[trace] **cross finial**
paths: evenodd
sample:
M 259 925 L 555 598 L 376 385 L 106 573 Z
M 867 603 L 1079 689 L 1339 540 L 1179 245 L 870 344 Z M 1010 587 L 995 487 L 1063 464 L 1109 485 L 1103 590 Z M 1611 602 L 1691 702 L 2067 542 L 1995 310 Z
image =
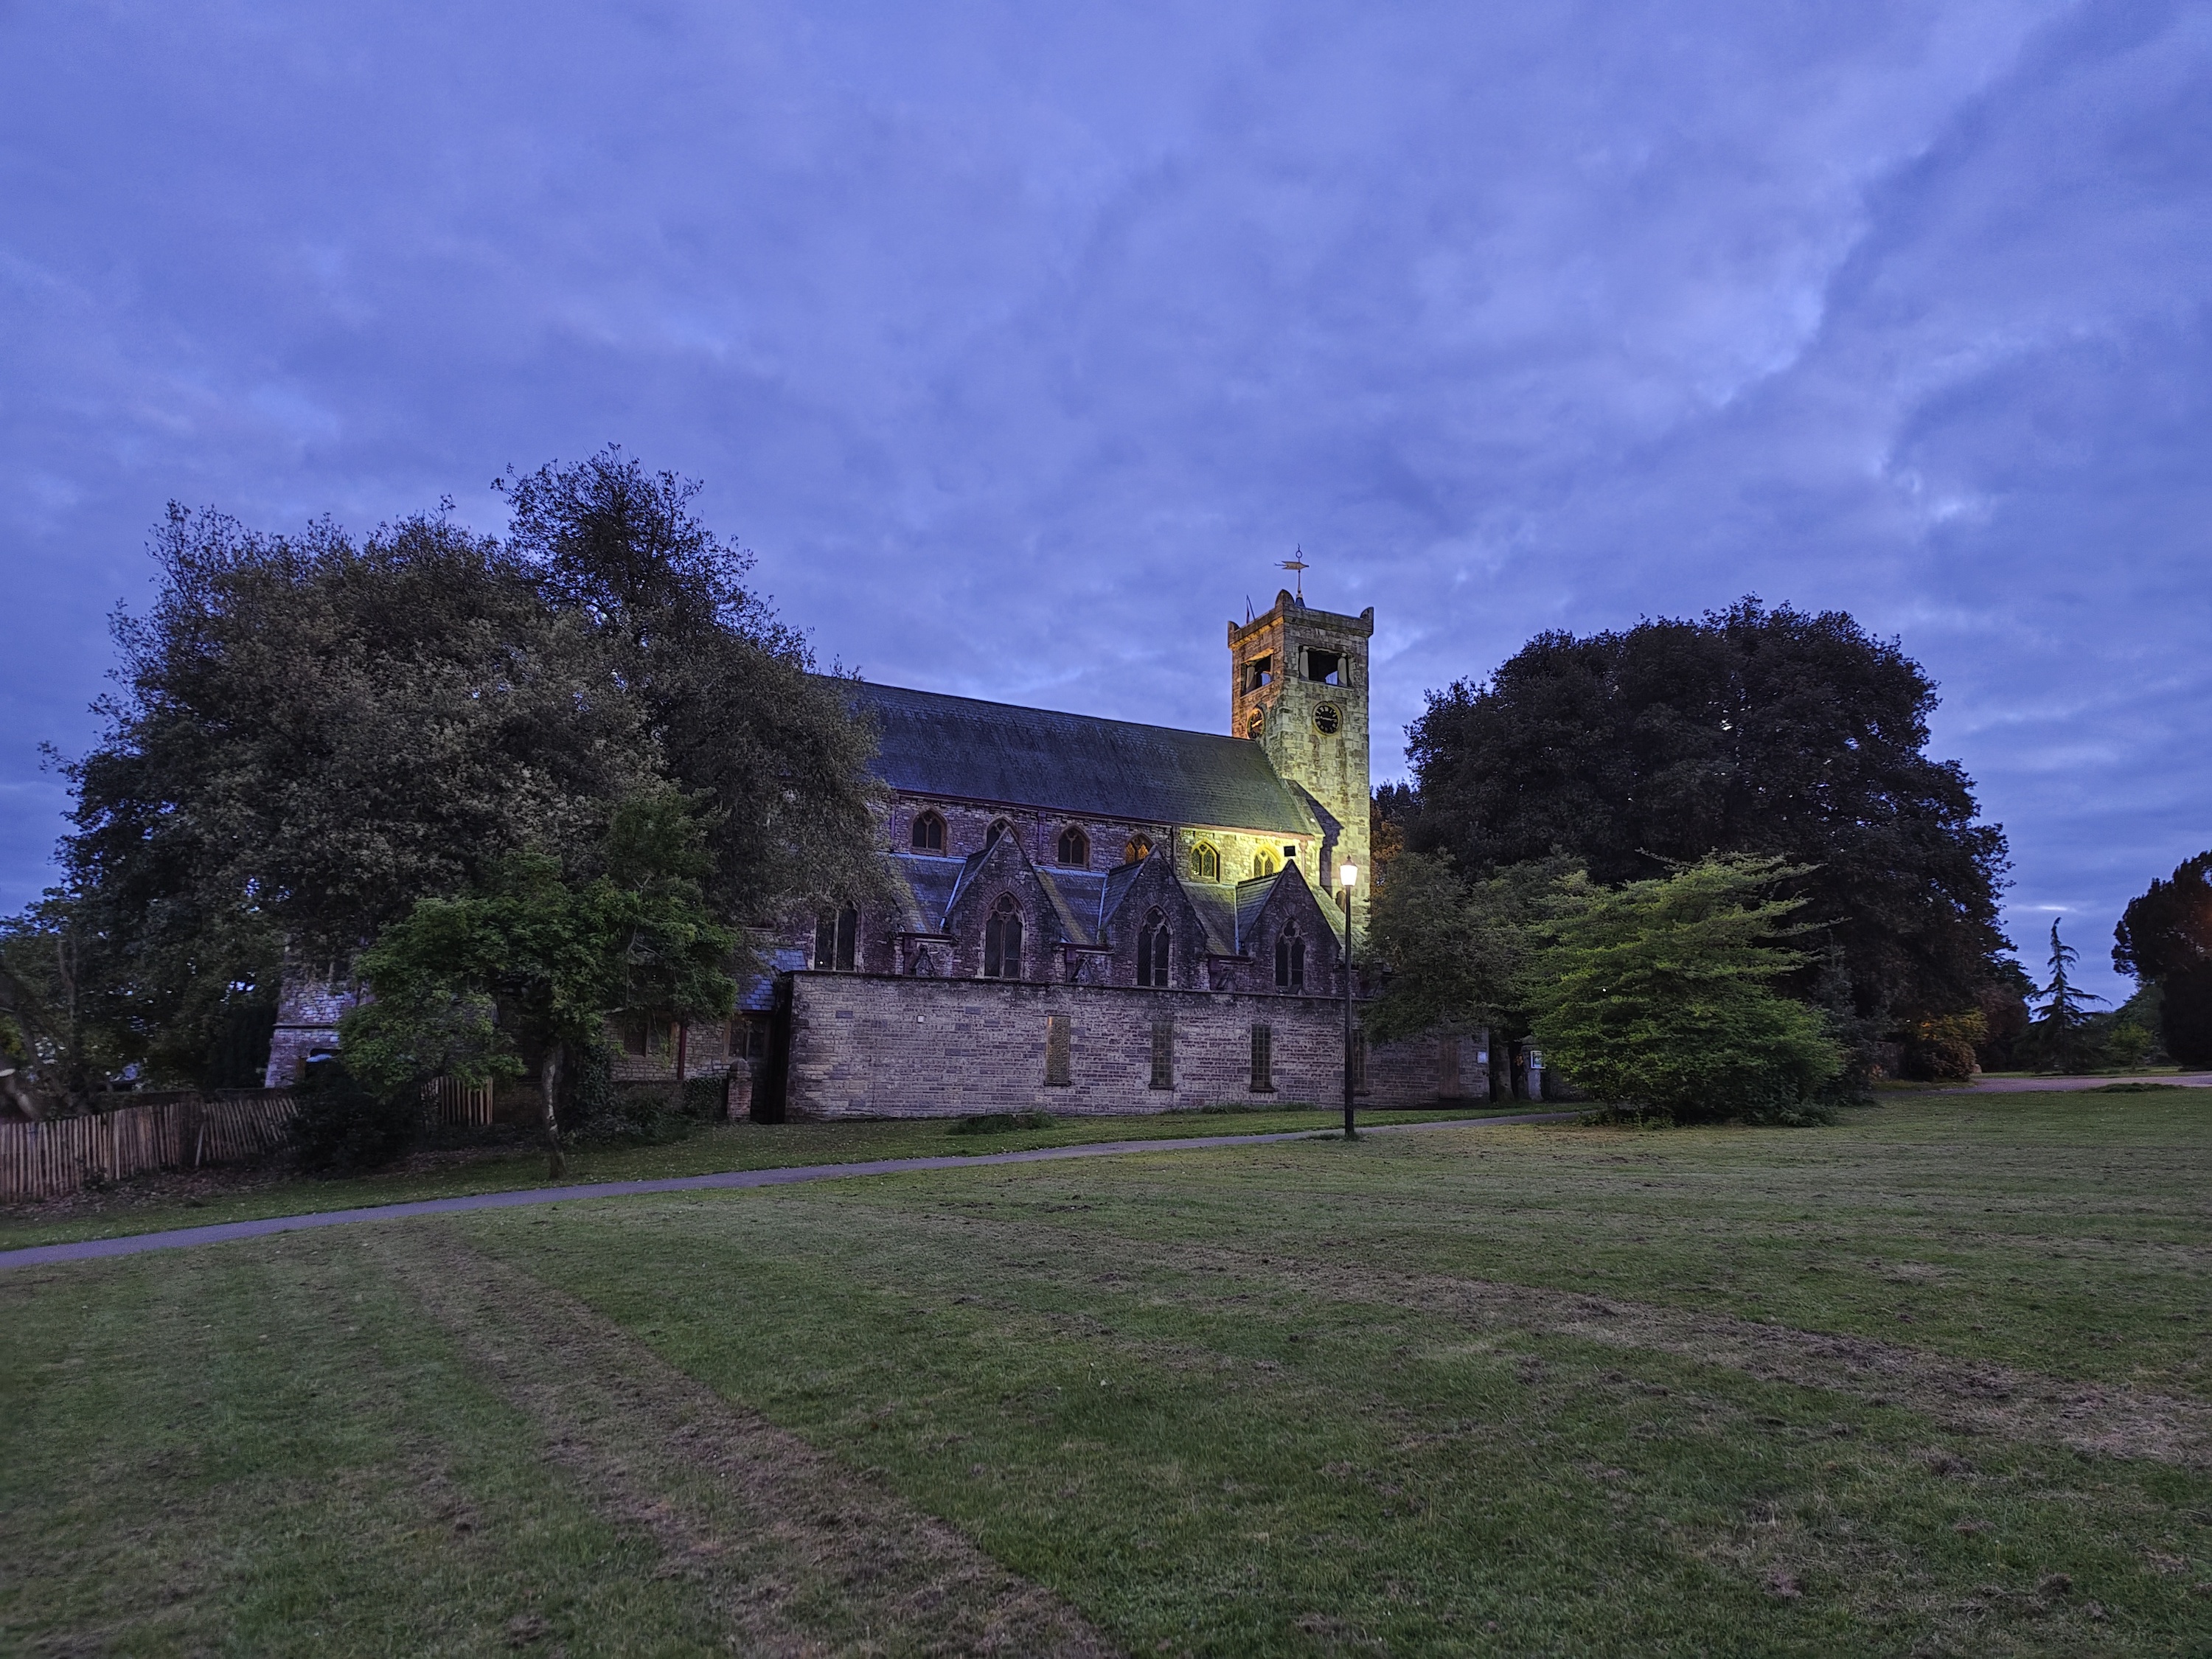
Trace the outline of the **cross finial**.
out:
M 1297 596 L 1302 604 L 1303 599 L 1302 572 L 1310 567 L 1302 556 L 1302 544 L 1296 550 L 1291 560 L 1281 562 L 1280 568 L 1293 573 L 1297 584 Z

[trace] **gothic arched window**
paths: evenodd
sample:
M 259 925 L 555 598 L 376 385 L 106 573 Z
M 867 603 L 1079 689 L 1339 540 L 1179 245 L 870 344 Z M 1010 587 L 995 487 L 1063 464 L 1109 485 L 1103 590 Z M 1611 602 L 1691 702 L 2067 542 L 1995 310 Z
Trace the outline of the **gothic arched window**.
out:
M 825 910 L 818 915 L 812 965 L 818 970 L 854 971 L 856 966 L 858 910 L 848 903 L 833 912 Z
M 983 977 L 1018 979 L 1021 978 L 1022 921 L 1017 901 L 1011 895 L 1000 897 L 986 921 Z
M 1060 835 L 1058 845 L 1058 862 L 1060 866 L 1080 868 L 1087 867 L 1090 860 L 1090 847 L 1087 836 L 1079 826 L 1069 826 Z
M 1212 883 L 1218 882 L 1220 878 L 1220 854 L 1210 843 L 1198 842 L 1192 848 L 1190 857 L 1191 873 L 1194 879 Z
M 1149 913 L 1138 935 L 1137 982 L 1139 987 L 1167 988 L 1170 983 L 1170 927 L 1163 913 L 1157 908 Z
M 1252 864 L 1252 877 L 1256 879 L 1274 874 L 1278 867 L 1277 861 L 1273 853 L 1264 848 L 1255 853 Z
M 1293 927 L 1286 929 L 1278 939 L 1275 951 L 1275 977 L 1278 990 L 1302 992 L 1305 982 L 1305 943 Z
M 927 811 L 916 816 L 913 822 L 911 835 L 912 846 L 915 852 L 942 854 L 945 848 L 945 827 L 944 817 L 933 811 Z
M 987 850 L 997 842 L 1002 836 L 1010 833 L 1012 826 L 1008 821 L 1002 818 L 994 821 L 987 831 L 986 846 Z
M 1152 844 L 1148 836 L 1140 833 L 1132 836 L 1125 844 L 1124 864 L 1136 864 L 1150 855 L 1152 850 Z

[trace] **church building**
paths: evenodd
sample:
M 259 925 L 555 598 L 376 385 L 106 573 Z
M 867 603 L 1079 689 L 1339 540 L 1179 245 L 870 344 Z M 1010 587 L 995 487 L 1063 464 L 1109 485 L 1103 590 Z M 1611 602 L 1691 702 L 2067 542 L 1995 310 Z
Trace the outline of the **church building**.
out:
M 726 1029 L 635 1018 L 611 1034 L 616 1079 L 637 1082 L 727 1075 L 733 1108 L 769 1122 L 1014 1112 L 1132 1113 L 1231 1104 L 1334 1104 L 1344 1087 L 1347 935 L 1355 1003 L 1379 988 L 1364 946 L 1370 893 L 1370 649 L 1374 616 L 1329 613 L 1284 590 L 1264 617 L 1229 626 L 1227 732 L 1191 732 L 859 682 L 851 690 L 879 738 L 875 769 L 884 788 L 882 892 L 831 908 L 769 951 L 773 972 L 752 986 Z M 1358 1098 L 1375 1106 L 1409 1106 L 1489 1095 L 1492 1062 L 1483 1033 L 1441 1033 L 1370 1049 L 1355 1031 L 1350 1058 Z M 305 977 L 287 981 L 268 1072 L 271 1087 L 291 1082 L 313 1056 L 334 1051 L 347 994 Z
M 862 683 L 854 692 L 879 734 L 877 770 L 891 798 L 883 824 L 890 897 L 832 908 L 777 954 L 778 974 L 754 994 L 755 1115 L 809 1120 L 1006 1112 L 1122 1113 L 1237 1103 L 1329 1103 L 1341 1098 L 1347 927 L 1358 999 L 1375 988 L 1361 953 L 1370 889 L 1370 610 L 1357 617 L 1316 610 L 1285 590 L 1264 617 L 1228 628 L 1228 732 L 1208 734 Z M 1354 1037 L 1354 1087 L 1371 1104 L 1415 1104 L 1461 1091 L 1439 1073 L 1437 1039 L 1367 1051 Z

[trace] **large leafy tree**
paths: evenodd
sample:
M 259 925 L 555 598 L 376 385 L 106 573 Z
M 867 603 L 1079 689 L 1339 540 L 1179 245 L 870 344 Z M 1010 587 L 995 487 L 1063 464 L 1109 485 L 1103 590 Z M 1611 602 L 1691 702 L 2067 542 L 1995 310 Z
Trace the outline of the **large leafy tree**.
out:
M 1844 1073 L 1844 1054 L 1820 1012 L 1775 989 L 1776 982 L 1805 965 L 1804 955 L 1788 942 L 1806 931 L 1794 920 L 1807 901 L 1774 896 L 1778 884 L 1802 875 L 1771 858 L 1722 854 L 1660 876 L 1602 888 L 1578 873 L 1560 884 L 1524 979 L 1533 1037 L 1566 1075 L 1601 1098 L 1650 1108 L 1680 1120 L 1731 1118 L 1787 1121 L 1819 1113 L 1821 1097 Z
M 2153 879 L 2146 891 L 2130 902 L 2117 928 L 2112 959 L 2117 969 L 2157 989 L 2160 1035 L 2168 1056 L 2185 1066 L 2212 1066 L 2212 850 L 2185 861 L 2166 879 Z
M 657 756 L 600 641 L 588 624 L 545 605 L 526 562 L 438 518 L 410 519 L 356 544 L 327 522 L 297 538 L 261 536 L 220 515 L 173 509 L 155 543 L 161 586 L 149 613 L 117 618 L 119 691 L 100 705 L 107 726 L 94 749 L 70 765 L 76 830 L 64 844 L 79 921 L 97 940 L 114 1023 L 159 1071 L 198 1078 L 233 986 L 273 987 L 285 947 L 306 962 L 341 964 L 422 896 L 459 891 L 525 846 L 574 857 L 598 844 L 611 802 L 657 775 Z
M 1996 896 L 2007 861 L 2001 829 L 1979 822 L 1971 782 L 1958 765 L 1926 754 L 1936 689 L 1918 665 L 1841 612 L 1810 614 L 1747 599 L 1697 621 L 1654 620 L 1617 633 L 1539 635 L 1481 684 L 1461 682 L 1431 696 L 1409 734 L 1421 808 L 1407 830 L 1415 850 L 1447 849 L 1471 875 L 1559 853 L 1582 864 L 1599 886 L 1641 880 L 1717 853 L 1773 856 L 1797 870 L 1786 890 L 1806 901 L 1802 918 L 1840 947 L 1853 1004 L 1861 1017 L 1902 1020 L 1972 1009 L 2005 943 L 1996 927 Z
M 700 883 L 711 868 L 700 821 L 680 795 L 666 791 L 623 803 L 612 815 L 603 872 L 584 881 L 564 876 L 559 860 L 532 851 L 501 860 L 482 890 L 450 898 L 422 898 L 358 959 L 372 997 L 345 1016 L 341 1042 L 348 1071 L 385 1096 L 404 1095 L 441 1075 L 477 1082 L 538 1070 L 552 1175 L 563 1172 L 558 1103 L 562 1078 L 571 1056 L 599 1050 L 609 1017 L 635 1010 L 688 1020 L 727 1016 L 738 988 L 728 970 L 739 937 L 707 908 Z
M 691 508 L 701 484 L 668 471 L 652 472 L 613 446 L 582 461 L 503 478 L 513 514 L 509 547 L 531 562 L 553 603 L 586 620 L 605 647 L 673 780 L 714 805 L 707 892 L 725 914 L 764 921 L 788 905 L 872 891 L 883 879 L 874 846 L 873 734 L 855 717 L 847 681 L 816 672 L 805 641 L 745 586 L 752 557 L 703 526 Z
M 689 510 L 698 486 L 611 452 L 510 480 L 515 520 L 507 540 L 474 536 L 441 514 L 409 519 L 358 542 L 325 521 L 295 537 L 262 535 L 219 514 L 173 508 L 155 539 L 160 586 L 150 611 L 116 619 L 122 662 L 100 741 L 67 768 L 76 797 L 65 901 L 88 973 L 79 998 L 121 1058 L 146 1060 L 155 1074 L 206 1082 L 234 1080 L 241 1018 L 266 1018 L 283 957 L 309 972 L 334 973 L 422 900 L 478 892 L 520 852 L 550 860 L 568 882 L 599 874 L 613 804 L 672 781 L 710 806 L 702 890 L 719 918 L 752 924 L 830 891 L 860 892 L 873 880 L 870 733 L 852 714 L 845 681 L 812 674 L 804 642 L 743 586 L 750 561 L 709 533 Z
M 1535 921 L 1544 914 L 1553 884 L 1569 872 L 1564 860 L 1545 860 L 1513 867 L 1483 879 L 1468 881 L 1454 868 L 1448 854 L 1401 854 L 1389 861 L 1388 879 L 1376 885 L 1370 929 L 1376 953 L 1390 969 L 1382 993 L 1363 1013 L 1362 1023 L 1372 1039 L 1389 1042 L 1437 1028 L 1491 1027 L 1502 1037 L 1517 1037 L 1524 1030 L 1522 984 Z

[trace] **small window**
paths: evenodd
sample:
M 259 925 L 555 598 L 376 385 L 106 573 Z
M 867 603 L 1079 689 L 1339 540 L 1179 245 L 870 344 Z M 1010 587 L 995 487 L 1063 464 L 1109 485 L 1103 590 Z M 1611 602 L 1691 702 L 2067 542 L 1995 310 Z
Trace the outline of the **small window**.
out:
M 1243 689 L 1248 692 L 1267 686 L 1273 681 L 1272 654 L 1261 656 L 1247 660 Z
M 856 968 L 858 912 L 856 907 L 848 904 L 834 912 L 823 911 L 817 917 L 813 964 L 816 969 L 824 971 L 853 971 Z
M 1164 915 L 1158 908 L 1150 913 L 1138 935 L 1137 982 L 1139 987 L 1167 988 L 1170 983 L 1170 928 Z
M 1294 928 L 1290 928 L 1278 938 L 1275 951 L 1275 979 L 1278 990 L 1303 993 L 1305 982 L 1305 943 Z
M 763 1016 L 741 1013 L 733 1017 L 731 1023 L 728 1047 L 729 1056 L 733 1060 L 752 1060 L 764 1057 L 768 1045 L 768 1020 Z
M 1090 845 L 1086 833 L 1080 827 L 1070 826 L 1062 831 L 1058 842 L 1058 863 L 1065 867 L 1087 868 L 1090 860 Z
M 1256 1024 L 1251 1028 L 1251 1071 L 1250 1091 L 1255 1093 L 1273 1092 L 1274 1088 L 1272 1074 L 1272 1027 L 1263 1024 Z
M 942 854 L 945 842 L 945 826 L 944 818 L 933 810 L 918 815 L 913 822 L 911 835 L 912 846 L 915 851 L 927 854 Z
M 647 1016 L 635 1014 L 626 1018 L 623 1023 L 623 1048 L 626 1054 L 634 1057 L 644 1057 L 648 1054 L 651 1044 L 651 1022 Z
M 1254 879 L 1273 875 L 1279 866 L 1273 854 L 1267 849 L 1263 848 L 1255 852 L 1253 858 L 1251 872 Z
M 1072 1087 L 1072 1017 L 1065 1014 L 1049 1014 L 1047 1019 L 1044 1085 L 1049 1087 Z
M 1155 1090 L 1170 1090 L 1173 1088 L 1174 1024 L 1171 1018 L 1153 1020 L 1151 1029 L 1151 1073 L 1149 1087 Z
M 1322 735 L 1332 735 L 1338 732 L 1341 723 L 1341 712 L 1333 704 L 1324 703 L 1318 706 L 1315 711 L 1313 719 L 1316 730 Z
M 1199 842 L 1193 846 L 1190 855 L 1190 867 L 1194 879 L 1217 884 L 1220 879 L 1221 863 L 1219 852 L 1209 843 Z
M 1022 919 L 1016 902 L 1011 895 L 1000 896 L 986 922 L 983 977 L 1017 980 L 1021 977 Z
M 1124 864 L 1139 863 L 1152 852 L 1152 844 L 1148 836 L 1139 833 L 1130 838 L 1125 844 Z
M 1352 1036 L 1350 1060 L 1354 1095 L 1368 1093 L 1367 1074 L 1368 1042 L 1364 1030 L 1355 1028 Z
M 987 832 L 986 843 L 987 850 L 993 846 L 1004 836 L 1011 832 L 1011 824 L 1006 819 L 999 819 L 993 823 Z
M 1263 712 L 1255 710 L 1251 714 L 1247 721 L 1246 734 L 1248 738 L 1257 739 L 1262 737 L 1265 727 L 1265 717 Z
M 1305 653 L 1306 668 L 1305 678 L 1310 681 L 1334 685 L 1342 684 L 1341 671 L 1343 659 L 1340 653 L 1310 648 Z

